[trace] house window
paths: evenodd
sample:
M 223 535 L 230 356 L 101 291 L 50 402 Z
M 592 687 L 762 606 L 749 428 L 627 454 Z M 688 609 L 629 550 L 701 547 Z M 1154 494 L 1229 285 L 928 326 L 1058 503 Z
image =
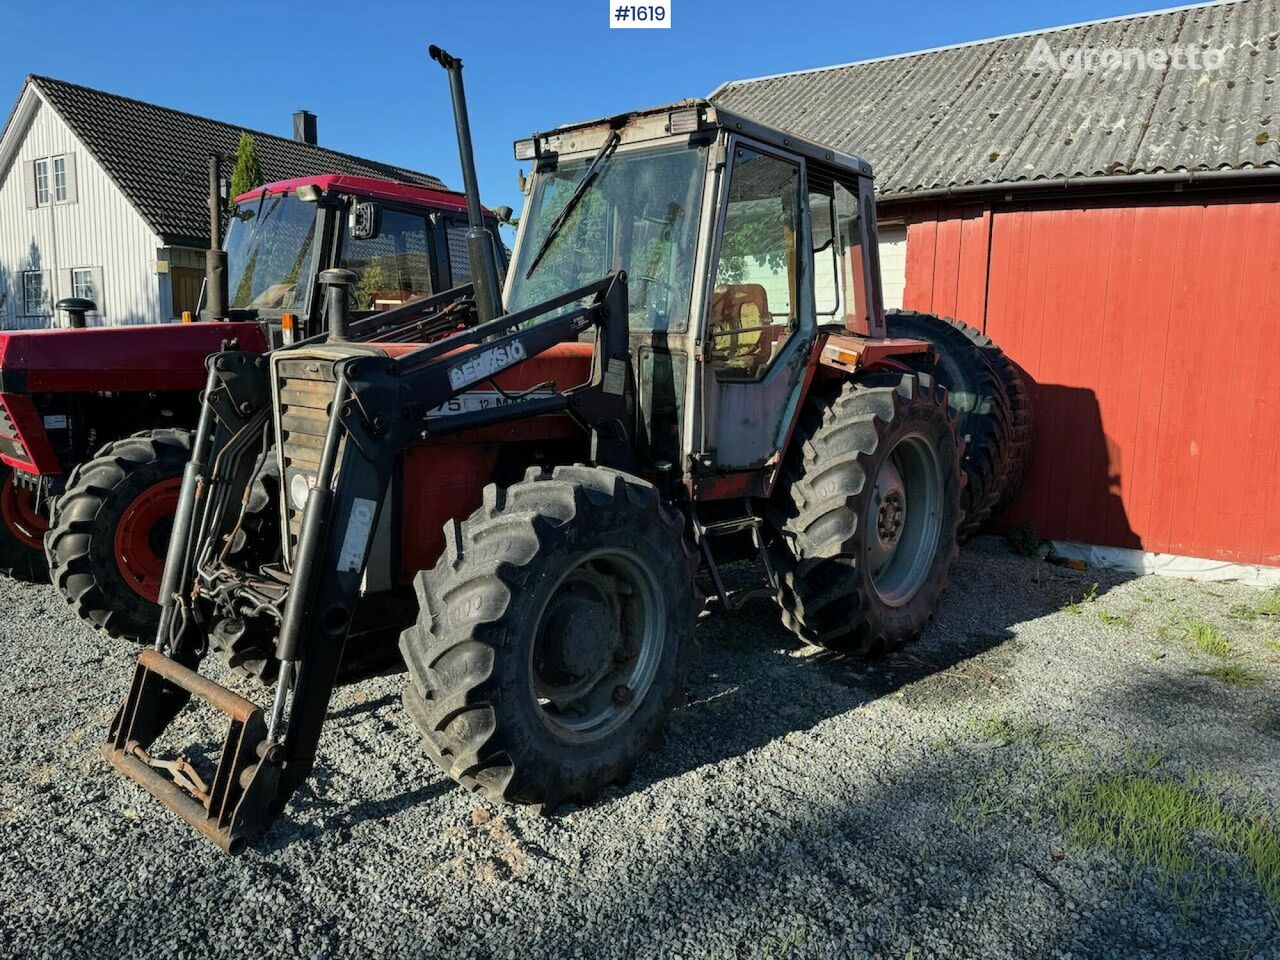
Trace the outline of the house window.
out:
M 65 156 L 52 157 L 54 185 L 54 198 L 56 202 L 62 203 L 68 199 L 68 188 L 66 164 Z
M 43 273 L 39 271 L 30 271 L 22 273 L 24 315 L 29 317 L 40 316 L 44 314 L 45 295 Z
M 76 268 L 71 271 L 72 277 L 72 297 L 90 300 L 96 303 L 97 299 L 92 268 Z
M 36 161 L 34 165 L 35 175 L 35 197 L 37 206 L 47 206 L 50 202 L 49 179 L 49 162 L 46 158 Z
M 25 185 L 26 205 L 28 209 L 53 205 L 77 202 L 77 185 L 75 153 L 65 153 L 29 161 L 25 166 Z

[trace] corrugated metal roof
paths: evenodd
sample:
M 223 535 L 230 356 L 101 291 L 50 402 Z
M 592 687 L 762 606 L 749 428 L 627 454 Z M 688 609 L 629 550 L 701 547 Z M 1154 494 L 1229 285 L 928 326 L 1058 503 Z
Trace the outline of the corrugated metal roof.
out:
M 168 241 L 208 243 L 208 158 L 214 152 L 233 157 L 242 131 L 251 134 L 266 182 L 323 174 L 352 174 L 441 189 L 445 185 L 434 176 L 322 148 L 42 76 L 30 76 L 27 83 L 34 85 L 66 122 L 157 233 Z
M 725 84 L 711 98 L 725 107 L 870 160 L 881 197 L 958 186 L 1147 173 L 1280 167 L 1280 113 L 1276 100 L 1280 6 L 1275 0 L 1237 0 L 1056 29 L 859 63 Z M 1071 49 L 1163 49 L 1179 47 L 1221 51 L 1221 68 L 1155 70 L 1150 68 L 1108 69 L 1097 64 L 1077 75 L 1048 65 L 1026 68 L 1041 38 L 1056 55 Z

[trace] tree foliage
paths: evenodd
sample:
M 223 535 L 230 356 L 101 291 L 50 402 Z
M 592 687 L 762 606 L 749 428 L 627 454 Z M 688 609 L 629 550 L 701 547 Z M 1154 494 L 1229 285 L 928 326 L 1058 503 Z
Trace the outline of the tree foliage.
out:
M 261 185 L 264 181 L 264 175 L 257 157 L 255 143 L 248 133 L 242 131 L 236 153 L 235 165 L 232 173 L 229 203 L 229 208 L 234 210 L 235 198 Z

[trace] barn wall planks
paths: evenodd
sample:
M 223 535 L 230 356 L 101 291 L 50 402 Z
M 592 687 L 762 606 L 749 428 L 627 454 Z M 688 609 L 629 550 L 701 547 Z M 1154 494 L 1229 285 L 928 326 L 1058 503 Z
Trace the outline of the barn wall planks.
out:
M 1241 562 L 1280 564 L 1280 366 L 1272 355 L 1280 339 L 1280 203 L 1264 198 L 1163 198 L 1016 208 L 943 208 L 919 211 L 909 219 L 905 306 L 956 317 L 985 330 L 1023 367 L 1032 382 L 1038 422 L 1035 460 L 1027 484 L 1004 518 L 1007 525 L 1032 523 L 1044 536 Z

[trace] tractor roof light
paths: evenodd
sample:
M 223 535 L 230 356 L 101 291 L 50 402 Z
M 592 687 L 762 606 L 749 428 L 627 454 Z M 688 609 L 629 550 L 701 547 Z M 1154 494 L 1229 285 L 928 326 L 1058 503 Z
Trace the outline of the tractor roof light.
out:
M 700 109 L 696 106 L 673 111 L 668 116 L 668 129 L 671 134 L 683 134 L 696 132 L 701 126 Z
M 320 199 L 322 192 L 320 188 L 314 184 L 306 184 L 296 188 L 295 193 L 298 199 L 307 202 L 316 202 Z
M 526 139 L 524 140 L 516 141 L 514 145 L 514 154 L 516 160 L 532 160 L 536 156 L 535 139 Z

